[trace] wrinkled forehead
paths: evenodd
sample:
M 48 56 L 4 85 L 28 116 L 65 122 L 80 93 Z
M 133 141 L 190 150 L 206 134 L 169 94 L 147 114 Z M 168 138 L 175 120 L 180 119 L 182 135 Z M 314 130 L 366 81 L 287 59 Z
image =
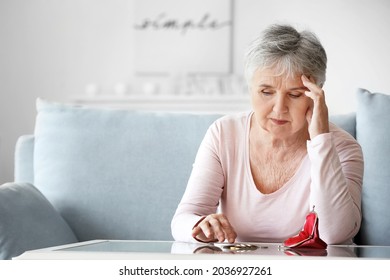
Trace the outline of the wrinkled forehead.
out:
M 297 72 L 280 71 L 280 69 L 274 68 L 264 67 L 266 68 L 260 68 L 255 71 L 252 79 L 251 86 L 257 87 L 266 85 L 270 87 L 277 88 L 291 88 L 302 87 L 303 85 L 301 78 L 302 74 Z

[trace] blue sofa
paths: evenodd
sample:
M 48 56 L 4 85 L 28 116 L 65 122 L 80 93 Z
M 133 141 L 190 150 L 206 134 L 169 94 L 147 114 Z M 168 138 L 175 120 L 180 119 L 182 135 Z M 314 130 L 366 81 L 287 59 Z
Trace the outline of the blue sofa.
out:
M 0 187 L 0 259 L 10 259 L 28 250 L 94 239 L 172 240 L 170 225 L 171 219 L 184 191 L 198 147 L 208 127 L 219 115 L 207 115 L 141 112 L 121 110 L 89 108 L 60 104 L 38 100 L 36 123 L 34 135 L 21 136 L 16 144 L 15 161 L 15 182 L 5 184 Z M 387 206 L 390 196 L 390 141 L 390 96 L 359 89 L 357 93 L 358 108 L 355 114 L 332 116 L 331 120 L 356 137 L 362 147 L 365 160 L 365 172 L 362 203 L 363 219 L 361 229 L 356 239 L 358 244 L 390 245 L 390 215 Z

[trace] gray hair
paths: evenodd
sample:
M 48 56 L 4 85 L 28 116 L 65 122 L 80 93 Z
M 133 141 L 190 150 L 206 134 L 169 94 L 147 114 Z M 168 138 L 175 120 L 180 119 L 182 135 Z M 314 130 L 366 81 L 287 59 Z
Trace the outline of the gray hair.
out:
M 289 25 L 272 25 L 266 29 L 262 35 L 254 40 L 250 45 L 245 56 L 245 77 L 249 86 L 254 73 L 257 69 L 270 68 L 275 68 L 279 75 L 291 75 L 302 74 L 313 77 L 318 85 L 322 86 L 326 79 L 326 71 L 327 57 L 324 49 L 316 35 L 309 31 L 298 32 L 295 28 Z

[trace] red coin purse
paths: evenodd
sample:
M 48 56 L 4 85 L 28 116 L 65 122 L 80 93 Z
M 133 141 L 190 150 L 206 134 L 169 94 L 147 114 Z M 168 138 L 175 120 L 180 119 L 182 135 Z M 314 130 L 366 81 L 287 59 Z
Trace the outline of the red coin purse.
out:
M 306 217 L 305 223 L 302 230 L 296 235 L 287 239 L 283 243 L 283 245 L 288 248 L 303 248 L 322 249 L 327 249 L 327 244 L 320 238 L 319 233 L 318 227 L 319 221 L 317 214 L 314 210 L 314 206 L 313 209 Z

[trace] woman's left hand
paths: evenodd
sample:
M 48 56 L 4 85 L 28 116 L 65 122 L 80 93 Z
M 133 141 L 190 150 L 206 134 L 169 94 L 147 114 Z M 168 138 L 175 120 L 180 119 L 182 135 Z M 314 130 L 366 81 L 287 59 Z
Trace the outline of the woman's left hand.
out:
M 305 91 L 305 95 L 312 99 L 313 103 L 308 110 L 306 114 L 306 118 L 308 123 L 308 128 L 310 136 L 310 139 L 312 139 L 318 135 L 329 132 L 328 109 L 325 100 L 325 95 L 323 89 L 316 84 L 315 84 L 313 80 L 308 78 L 304 75 L 300 78 L 302 79 L 303 85 L 308 88 L 309 91 Z

